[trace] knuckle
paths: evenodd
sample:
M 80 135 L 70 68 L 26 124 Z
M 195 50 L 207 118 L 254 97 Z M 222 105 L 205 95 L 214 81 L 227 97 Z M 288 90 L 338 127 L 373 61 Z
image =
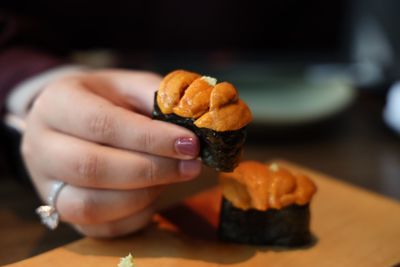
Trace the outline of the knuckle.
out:
M 65 86 L 58 81 L 56 82 L 54 81 L 44 87 L 44 89 L 36 96 L 31 104 L 30 111 L 30 113 L 35 112 L 39 112 L 37 113 L 41 115 L 46 114 L 49 112 L 49 107 L 51 107 L 51 103 L 54 103 L 55 96 L 60 94 L 64 89 L 65 91 Z
M 115 139 L 115 120 L 112 115 L 107 112 L 102 108 L 100 108 L 94 115 L 90 116 L 88 125 L 90 133 L 92 133 L 95 137 L 105 141 L 111 141 Z
M 88 153 L 83 156 L 77 159 L 76 165 L 75 169 L 78 177 L 80 180 L 84 180 L 89 183 L 95 183 L 97 180 L 99 176 L 99 168 L 100 164 L 99 162 L 100 160 L 98 156 L 94 153 Z
M 50 98 L 48 88 L 45 88 L 33 101 L 30 109 L 31 113 L 35 111 L 37 111 L 40 113 L 46 112 L 47 108 L 48 98 Z
M 143 167 L 142 172 L 143 170 L 144 183 L 147 185 L 154 185 L 159 183 L 158 180 L 158 174 L 157 176 L 158 171 L 158 167 L 154 161 L 150 160 L 146 160 L 143 165 Z
M 138 143 L 141 144 L 143 152 L 150 152 L 154 151 L 156 144 L 155 146 L 157 139 L 156 141 L 155 137 L 151 131 L 145 128 L 143 132 L 138 139 Z
M 36 103 L 40 103 L 50 101 L 54 101 L 54 95 L 64 90 L 65 86 L 61 81 L 57 80 L 58 81 L 53 81 L 46 85 L 36 98 L 35 101 Z
M 146 180 L 150 183 L 148 184 L 154 185 L 152 184 L 157 184 L 158 177 L 157 172 L 158 174 L 158 167 L 152 160 L 148 161 L 146 171 Z

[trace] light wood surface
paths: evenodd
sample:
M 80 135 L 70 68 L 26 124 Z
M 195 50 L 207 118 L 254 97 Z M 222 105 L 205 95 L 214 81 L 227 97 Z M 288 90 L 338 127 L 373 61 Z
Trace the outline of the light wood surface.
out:
M 285 162 L 279 163 L 305 172 L 314 180 L 318 187 L 318 191 L 311 205 L 312 220 L 311 228 L 316 238 L 315 244 L 306 248 L 288 249 L 269 247 L 259 247 L 220 243 L 215 236 L 215 229 L 218 222 L 218 213 L 220 201 L 220 194 L 217 187 L 210 189 L 169 207 L 160 215 L 156 217 L 153 225 L 141 232 L 124 238 L 112 240 L 96 240 L 87 238 L 29 259 L 7 266 L 36 267 L 71 266 L 116 267 L 120 257 L 131 253 L 135 256 L 137 267 L 158 266 L 183 266 L 187 267 L 208 266 L 363 266 L 393 266 L 400 263 L 400 203 L 354 187 L 322 174 Z

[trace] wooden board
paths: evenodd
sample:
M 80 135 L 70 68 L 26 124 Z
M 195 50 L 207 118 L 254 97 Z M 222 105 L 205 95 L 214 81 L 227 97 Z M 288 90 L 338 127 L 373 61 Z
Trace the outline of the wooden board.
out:
M 86 238 L 71 244 L 9 266 L 34 267 L 61 267 L 65 266 L 116 267 L 120 257 L 131 253 L 135 256 L 137 267 L 160 266 L 188 267 L 207 266 L 346 266 L 394 266 L 400 263 L 400 204 L 375 194 L 353 187 L 322 174 L 288 163 L 279 163 L 308 173 L 319 187 L 311 206 L 312 218 L 311 228 L 317 240 L 315 244 L 309 247 L 298 249 L 286 249 L 270 247 L 259 247 L 221 243 L 215 238 L 215 229 L 218 222 L 218 214 L 220 199 L 218 188 L 210 189 L 169 208 L 156 218 L 154 224 L 142 232 L 119 239 L 111 240 L 98 240 Z

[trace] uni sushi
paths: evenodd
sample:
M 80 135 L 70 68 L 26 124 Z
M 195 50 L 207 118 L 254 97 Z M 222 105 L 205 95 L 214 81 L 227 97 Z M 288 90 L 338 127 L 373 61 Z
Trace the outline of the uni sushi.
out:
M 231 173 L 221 173 L 219 178 L 223 196 L 218 233 L 219 238 L 224 241 L 257 245 L 271 245 L 292 247 L 306 245 L 312 243 L 312 235 L 309 228 L 310 222 L 310 211 L 309 204 L 316 191 L 316 185 L 304 174 L 292 171 L 275 163 L 267 165 L 256 161 L 244 161 Z
M 250 110 L 246 104 L 241 100 L 235 87 L 231 84 L 227 82 L 217 83 L 217 79 L 210 77 L 201 75 L 183 70 L 177 70 L 168 74 L 162 81 L 158 90 L 155 94 L 154 107 L 152 115 L 153 119 L 170 122 L 186 128 L 194 132 L 198 137 L 200 141 L 200 153 L 203 163 L 219 171 L 227 172 L 232 171 L 238 165 L 242 151 L 242 147 L 246 138 L 246 126 L 252 119 L 252 115 Z

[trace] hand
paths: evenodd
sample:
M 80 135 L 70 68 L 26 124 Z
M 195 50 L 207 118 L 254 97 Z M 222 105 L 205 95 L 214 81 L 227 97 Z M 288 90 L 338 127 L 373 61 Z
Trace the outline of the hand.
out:
M 161 80 L 159 76 L 151 73 L 115 70 L 104 70 L 84 73 L 59 80 L 47 86 L 36 99 L 27 118 L 21 149 L 25 163 L 37 190 L 43 199 L 47 197 L 52 183 L 56 180 L 61 180 L 67 184 L 59 194 L 56 207 L 63 221 L 71 223 L 76 229 L 85 235 L 99 237 L 109 237 L 123 235 L 139 229 L 148 223 L 154 211 L 154 203 L 163 185 L 190 180 L 199 174 L 202 165 L 196 160 L 199 150 L 199 144 L 195 135 L 187 129 L 171 124 L 153 120 L 149 117 L 152 111 L 154 94 Z

